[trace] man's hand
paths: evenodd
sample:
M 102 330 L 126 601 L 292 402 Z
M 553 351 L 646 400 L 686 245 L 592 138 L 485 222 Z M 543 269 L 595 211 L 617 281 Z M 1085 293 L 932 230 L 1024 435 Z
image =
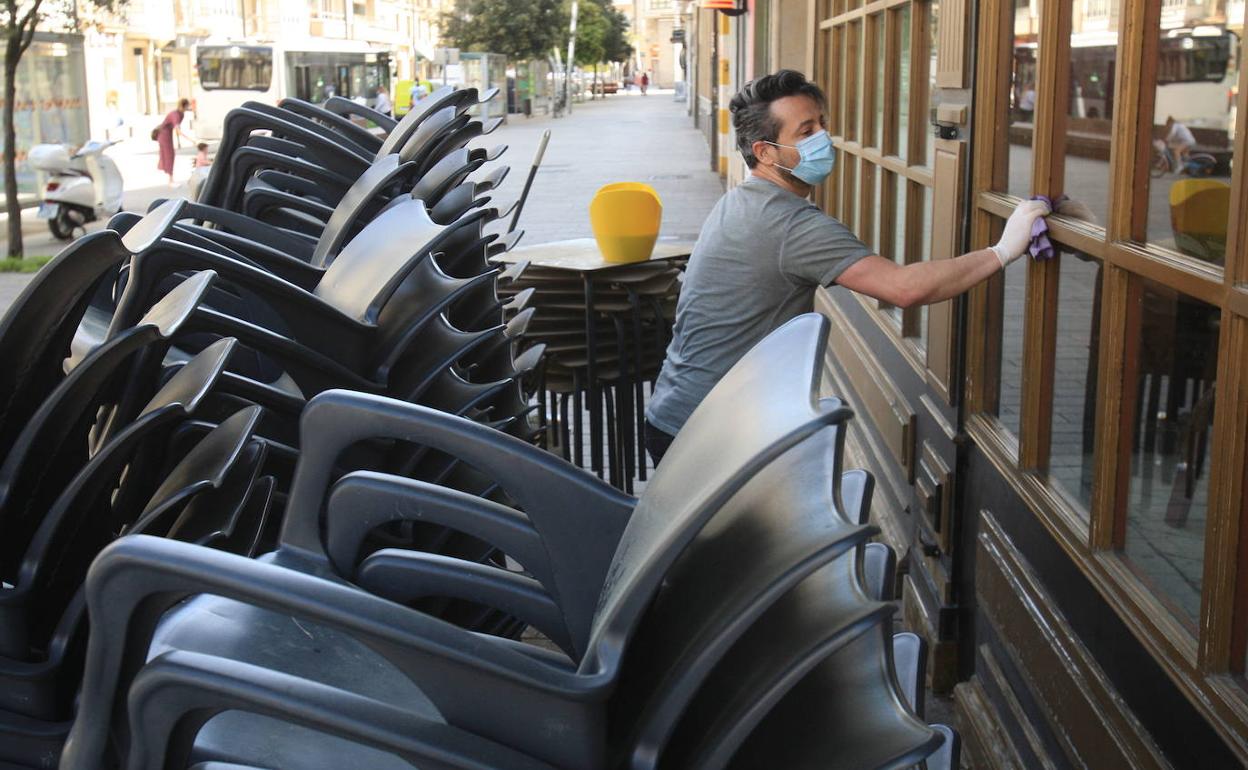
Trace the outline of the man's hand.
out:
M 1032 238 L 1032 225 L 1036 219 L 1051 213 L 1047 204 L 1042 201 L 1024 201 L 1018 205 L 1006 222 L 1003 233 L 998 243 L 990 247 L 1000 263 L 1002 269 L 1026 253 Z

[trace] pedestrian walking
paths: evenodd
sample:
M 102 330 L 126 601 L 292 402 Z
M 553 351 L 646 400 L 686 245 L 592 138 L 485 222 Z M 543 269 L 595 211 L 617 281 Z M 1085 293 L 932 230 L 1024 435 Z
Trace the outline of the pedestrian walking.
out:
M 641 93 L 644 97 L 646 95 L 648 87 L 650 80 L 647 73 L 643 73 L 640 80 L 640 87 Z
M 824 119 L 825 94 L 797 71 L 782 70 L 747 84 L 730 102 L 738 149 L 751 172 L 743 182 L 722 196 L 709 215 L 692 252 L 678 303 L 674 333 L 646 412 L 645 443 L 657 465 L 671 441 L 716 382 L 755 344 L 794 316 L 811 311 L 816 288 L 839 285 L 901 308 L 930 304 L 954 297 L 1003 270 L 1030 249 L 1033 222 L 1051 212 L 1044 201 L 1022 201 L 1008 219 L 998 244 L 954 258 L 900 265 L 875 253 L 840 222 L 822 212 L 808 197 L 833 172 L 835 153 Z
M 171 187 L 174 183 L 173 174 L 175 153 L 174 142 L 174 131 L 192 144 L 194 140 L 181 131 L 180 127 L 185 113 L 190 107 L 189 99 L 181 99 L 176 109 L 168 113 L 163 120 L 152 132 L 152 138 L 157 141 L 159 147 L 158 168 L 168 175 L 168 182 Z
M 375 104 L 375 110 L 388 116 L 392 115 L 392 107 L 387 88 L 383 86 L 378 86 Z

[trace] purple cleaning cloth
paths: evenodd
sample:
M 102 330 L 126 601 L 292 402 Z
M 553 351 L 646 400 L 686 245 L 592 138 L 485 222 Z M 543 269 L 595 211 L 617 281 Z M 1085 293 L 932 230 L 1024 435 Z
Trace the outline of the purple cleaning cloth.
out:
M 1033 259 L 1046 260 L 1053 258 L 1057 253 L 1048 236 L 1048 226 L 1044 217 L 1038 217 L 1033 223 L 1031 230 L 1031 241 L 1029 247 L 1029 252 Z M 1052 213 L 1066 198 L 1064 194 L 1054 200 L 1042 195 L 1032 196 L 1031 200 L 1044 201 Z

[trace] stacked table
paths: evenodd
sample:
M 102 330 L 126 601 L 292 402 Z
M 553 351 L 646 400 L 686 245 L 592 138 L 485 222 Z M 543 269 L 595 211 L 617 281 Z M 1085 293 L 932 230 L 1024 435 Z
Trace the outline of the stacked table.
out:
M 632 492 L 633 476 L 645 481 L 646 467 L 643 436 L 645 383 L 657 377 L 671 333 L 682 270 L 694 244 L 688 241 L 659 241 L 649 260 L 626 264 L 606 262 L 592 237 L 521 247 L 497 258 L 502 263 L 528 262 L 521 278 L 499 289 L 510 294 L 532 290 L 528 305 L 538 309 L 526 335 L 526 344 L 546 344 L 546 353 L 536 390 L 546 424 L 548 447 L 558 447 L 564 457 L 584 466 L 582 404 L 589 414 L 589 468 L 621 489 Z

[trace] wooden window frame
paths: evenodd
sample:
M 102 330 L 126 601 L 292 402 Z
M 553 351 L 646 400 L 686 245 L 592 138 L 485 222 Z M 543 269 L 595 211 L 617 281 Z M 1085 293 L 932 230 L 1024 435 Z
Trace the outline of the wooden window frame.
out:
M 930 0 L 873 0 L 854 7 L 851 0 L 831 0 L 831 5 L 815 4 L 818 11 L 831 7 L 832 18 L 816 18 L 814 63 L 827 63 L 814 69 L 823 79 L 829 103 L 828 128 L 841 159 L 835 172 L 816 194 L 819 205 L 849 227 L 875 240 L 875 251 L 893 253 L 898 227 L 905 227 L 900 263 L 907 264 L 922 260 L 924 188 L 934 187 L 933 172 L 926 164 L 926 145 L 932 141 L 926 116 L 930 94 Z M 858 297 L 917 373 L 922 374 L 927 363 L 920 308 L 903 309 L 899 323 L 894 319 L 889 303 Z M 908 114 L 906 137 L 898 138 L 900 37 L 899 13 L 908 6 L 910 14 Z M 877 99 L 883 101 L 882 146 L 874 146 Z M 906 221 L 898 221 L 897 185 L 904 185 Z M 873 83 L 881 59 L 884 72 L 884 93 L 875 95 Z M 883 23 L 884 56 L 876 56 L 875 28 Z M 871 184 L 879 183 L 881 205 L 876 208 Z M 860 100 L 856 92 L 860 66 L 865 94 Z M 905 145 L 906 159 L 899 157 L 899 141 Z
M 1244 760 L 1248 761 L 1248 694 L 1242 682 L 1248 643 L 1248 567 L 1248 525 L 1248 361 L 1248 231 L 1234 215 L 1229 225 L 1224 269 L 1136 240 L 1147 210 L 1133 192 L 1147 179 L 1155 86 L 1144 64 L 1155 47 L 1162 0 L 1121 0 L 1110 168 L 1110 214 L 1104 228 L 1061 217 L 1049 218 L 1054 239 L 1102 260 L 1103 270 L 1093 496 L 1088 518 L 1047 479 L 1059 260 L 1029 264 L 1026 292 L 1022 418 L 1017 438 L 991 414 L 997 404 L 1001 277 L 969 292 L 966 372 L 967 432 L 1185 695 Z M 1130 347 L 1128 316 L 1141 283 L 1136 277 L 1151 279 L 1221 309 L 1215 415 L 1198 635 L 1194 635 L 1164 607 L 1113 546 L 1126 509 L 1122 484 L 1129 425 L 1124 424 L 1124 384 Z M 974 122 L 972 247 L 985 247 L 1018 200 L 1000 192 L 1009 135 L 1004 122 L 985 112 L 1000 105 L 1011 75 L 1013 2 L 990 0 L 980 5 L 976 101 L 983 116 Z M 1060 192 L 1064 179 L 1064 88 L 1051 89 L 1049 83 L 1068 83 L 1070 3 L 1046 0 L 1041 9 L 1041 33 L 1038 45 L 1037 105 L 1033 133 L 1033 191 L 1042 193 Z M 1235 146 L 1237 156 L 1247 159 L 1248 68 L 1241 66 Z M 1230 212 L 1241 211 L 1248 200 L 1248 176 L 1239 162 L 1232 174 Z M 1241 63 L 1248 51 L 1241 38 Z

